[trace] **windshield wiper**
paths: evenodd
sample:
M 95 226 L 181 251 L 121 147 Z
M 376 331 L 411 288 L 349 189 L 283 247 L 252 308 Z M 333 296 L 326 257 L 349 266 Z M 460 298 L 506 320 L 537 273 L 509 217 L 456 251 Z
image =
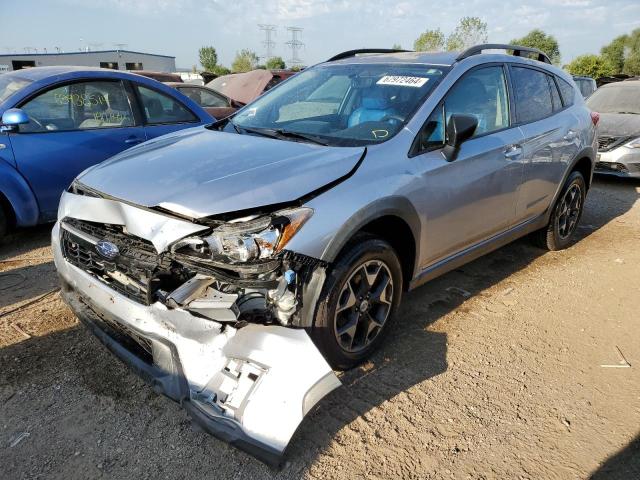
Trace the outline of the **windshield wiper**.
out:
M 640 112 L 623 111 L 618 111 L 620 112 L 614 112 L 617 114 L 634 114 L 639 115 L 640 113 Z
M 238 131 L 241 130 L 270 138 L 278 139 L 289 138 L 295 138 L 320 145 L 327 146 L 327 142 L 315 136 L 281 129 L 261 128 L 255 128 L 239 126 L 232 122 L 229 123 Z

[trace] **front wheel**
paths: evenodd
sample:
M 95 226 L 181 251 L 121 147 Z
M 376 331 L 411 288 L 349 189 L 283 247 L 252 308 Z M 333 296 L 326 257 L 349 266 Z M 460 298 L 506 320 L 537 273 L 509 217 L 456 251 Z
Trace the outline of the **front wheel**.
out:
M 341 370 L 352 368 L 369 357 L 380 344 L 399 306 L 402 293 L 402 272 L 398 256 L 391 246 L 384 240 L 370 236 L 362 236 L 342 253 L 329 272 L 321 294 L 312 332 L 312 338 L 332 367 Z
M 584 203 L 586 195 L 586 183 L 581 173 L 574 171 L 569 176 L 552 212 L 549 223 L 546 227 L 535 233 L 535 241 L 541 247 L 553 251 L 564 249 L 572 243 L 574 235 L 583 212 Z

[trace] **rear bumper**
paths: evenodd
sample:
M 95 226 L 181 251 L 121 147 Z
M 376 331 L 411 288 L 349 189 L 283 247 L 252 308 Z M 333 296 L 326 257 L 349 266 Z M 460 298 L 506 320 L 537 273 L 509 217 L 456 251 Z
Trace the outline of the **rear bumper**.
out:
M 170 309 L 160 303 L 144 305 L 119 294 L 90 274 L 64 260 L 60 244 L 59 227 L 57 223 L 52 232 L 52 244 L 56 266 L 62 281 L 64 299 L 78 317 L 104 345 L 158 392 L 181 404 L 195 422 L 212 435 L 250 453 L 269 465 L 278 465 L 281 461 L 288 442 L 305 415 L 322 397 L 338 386 L 340 382 L 304 330 L 275 326 L 251 324 L 239 329 L 194 315 L 180 308 Z

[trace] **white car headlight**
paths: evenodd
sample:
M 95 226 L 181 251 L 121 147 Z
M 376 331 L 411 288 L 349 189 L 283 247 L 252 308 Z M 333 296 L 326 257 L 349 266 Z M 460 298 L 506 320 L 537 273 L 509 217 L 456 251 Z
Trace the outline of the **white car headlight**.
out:
M 283 249 L 290 240 L 311 216 L 314 210 L 306 207 L 302 207 L 278 211 L 272 215 L 255 218 L 239 219 L 229 222 L 213 230 L 211 234 L 200 237 L 188 237 L 177 242 L 171 247 L 171 251 L 219 261 L 230 261 L 234 263 L 240 263 L 269 258 Z
M 625 144 L 626 147 L 631 148 L 640 148 L 640 137 L 638 137 Z

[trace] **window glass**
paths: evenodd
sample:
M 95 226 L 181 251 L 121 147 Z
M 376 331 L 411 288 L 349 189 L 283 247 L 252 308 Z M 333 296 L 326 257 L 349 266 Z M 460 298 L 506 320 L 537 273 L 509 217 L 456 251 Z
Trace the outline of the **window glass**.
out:
M 99 81 L 76 83 L 59 87 L 49 90 L 29 101 L 21 107 L 28 115 L 31 123 L 20 127 L 20 132 L 37 132 L 67 130 L 78 130 L 98 128 L 112 128 L 134 126 L 134 121 L 132 111 L 122 82 L 114 82 Z
M 551 92 L 547 78 L 547 74 L 538 70 L 516 66 L 512 68 L 513 74 L 513 80 L 516 102 L 516 110 L 518 121 L 522 123 L 527 123 L 536 121 L 550 116 L 553 112 L 553 106 Z
M 557 87 L 554 81 L 552 76 L 547 75 L 547 79 L 549 83 L 549 86 L 551 90 L 553 109 L 553 111 L 557 111 L 562 109 L 563 107 Z
M 203 88 L 189 87 L 182 87 L 178 90 L 202 107 L 230 107 L 226 99 L 210 91 Z
M 152 124 L 180 123 L 197 121 L 199 119 L 185 107 L 176 100 L 162 93 L 138 85 L 138 88 L 141 98 L 147 123 Z
M 225 128 L 235 132 L 234 126 L 254 130 L 283 130 L 288 133 L 301 134 L 295 137 L 280 136 L 285 141 L 300 141 L 300 135 L 312 136 L 330 145 L 341 146 L 355 146 L 380 143 L 393 137 L 411 117 L 438 83 L 446 71 L 443 67 L 418 64 L 382 64 L 372 63 L 334 64 L 328 63 L 309 68 L 297 74 L 278 87 L 265 93 L 239 112 Z
M 32 82 L 30 80 L 18 77 L 13 74 L 2 74 L 0 77 L 0 102 L 4 101 L 8 97 L 24 87 L 30 84 Z
M 570 106 L 574 104 L 575 96 L 575 87 L 560 77 L 556 77 L 558 85 L 559 86 L 562 99 L 565 106 Z
M 592 110 L 602 113 L 619 113 L 640 114 L 640 85 L 636 82 L 620 82 L 609 84 L 597 89 L 587 100 L 587 106 Z M 631 121 L 631 119 L 624 119 L 627 126 Z
M 475 131 L 474 136 L 509 127 L 509 109 L 506 82 L 503 69 L 500 65 L 470 71 L 454 85 L 445 98 L 445 113 L 447 123 L 452 114 L 469 114 L 475 116 L 479 122 Z
M 474 70 L 464 75 L 451 89 L 447 94 L 443 103 L 438 106 L 427 120 L 420 133 L 420 150 L 429 150 L 443 146 L 445 141 L 445 126 L 452 114 L 466 114 L 476 116 L 478 123 L 474 136 L 487 133 L 509 127 L 509 107 L 505 75 L 502 66 L 494 66 Z

